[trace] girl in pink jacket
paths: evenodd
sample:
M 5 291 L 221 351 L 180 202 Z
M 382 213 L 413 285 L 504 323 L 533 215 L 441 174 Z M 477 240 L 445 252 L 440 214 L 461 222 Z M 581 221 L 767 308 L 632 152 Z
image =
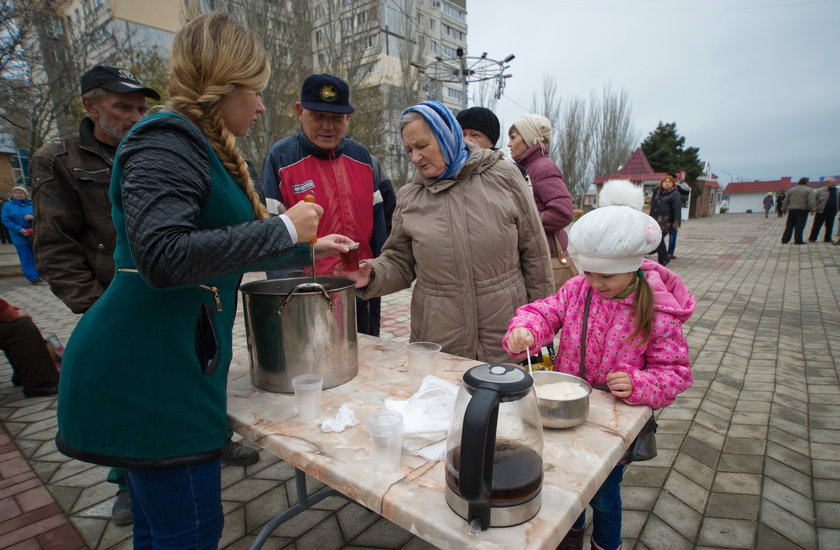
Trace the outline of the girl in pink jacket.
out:
M 659 409 L 668 405 L 693 383 L 687 342 L 682 334 L 682 323 L 695 311 L 695 298 L 674 272 L 643 257 L 660 243 L 661 231 L 657 222 L 641 211 L 644 190 L 628 181 L 614 180 L 605 183 L 599 197 L 601 207 L 582 216 L 572 228 L 569 237 L 584 275 L 571 279 L 554 295 L 519 308 L 510 323 L 503 345 L 510 355 L 522 358 L 529 349 L 537 349 L 550 343 L 559 329 L 560 337 L 555 370 L 583 377 L 593 386 L 599 386 L 628 403 L 644 405 Z M 620 488 L 624 464 L 619 463 L 590 502 L 594 511 L 592 548 L 610 550 L 620 548 L 621 507 Z M 558 549 L 582 548 L 585 517 L 582 513 Z

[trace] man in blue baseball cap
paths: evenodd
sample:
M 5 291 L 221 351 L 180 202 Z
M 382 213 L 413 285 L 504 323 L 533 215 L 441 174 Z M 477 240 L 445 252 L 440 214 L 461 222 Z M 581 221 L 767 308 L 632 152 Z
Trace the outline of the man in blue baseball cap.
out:
M 349 87 L 341 78 L 327 74 L 315 74 L 306 78 L 302 86 L 300 99 L 295 106 L 300 125 L 298 133 L 274 144 L 265 158 L 260 185 L 272 212 L 272 204 L 278 213 L 311 195 L 324 210 L 318 229 L 319 236 L 337 233 L 348 236 L 359 243 L 359 260 L 377 257 L 386 238 L 395 201 L 393 187 L 382 171 L 374 171 L 374 161 L 364 146 L 346 137 L 353 108 L 351 104 Z M 380 325 L 380 298 L 368 300 L 356 300 L 358 332 L 378 336 Z M 316 274 L 331 276 L 339 258 L 324 258 L 316 261 Z M 279 272 L 269 272 L 269 276 L 280 276 Z

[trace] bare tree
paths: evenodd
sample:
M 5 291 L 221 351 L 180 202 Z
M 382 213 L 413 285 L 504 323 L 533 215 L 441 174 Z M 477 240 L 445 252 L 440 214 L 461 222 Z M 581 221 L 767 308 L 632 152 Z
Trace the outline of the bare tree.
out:
M 626 91 L 614 91 L 610 84 L 605 85 L 600 96 L 591 92 L 588 102 L 581 98 L 574 97 L 563 100 L 558 92 L 556 82 L 552 76 L 546 75 L 543 80 L 542 95 L 533 94 L 532 111 L 547 117 L 552 122 L 552 137 L 549 155 L 561 168 L 570 191 L 579 205 L 583 205 L 583 197 L 593 179 L 613 173 L 630 155 L 639 138 L 633 126 L 631 109 Z
M 543 115 L 551 121 L 552 133 L 549 150 L 549 155 L 560 167 L 570 193 L 576 198 L 583 194 L 590 181 L 590 170 L 589 163 L 592 134 L 591 127 L 587 119 L 587 107 L 585 102 L 579 98 L 572 98 L 564 101 L 559 92 L 555 78 L 550 75 L 543 76 L 542 95 L 538 96 L 535 91 L 532 100 L 532 111 Z
M 388 165 L 388 129 L 391 122 L 386 104 L 389 96 L 387 88 L 381 85 L 379 58 L 382 48 L 380 41 L 380 28 L 375 22 L 379 21 L 381 2 L 373 0 L 357 0 L 351 3 L 340 0 L 320 0 L 314 7 L 319 17 L 314 23 L 315 65 L 318 71 L 333 74 L 346 81 L 351 91 L 352 100 L 355 110 L 350 123 L 350 135 Z
M 632 121 L 632 110 L 625 90 L 614 91 L 609 83 L 603 87 L 600 98 L 593 92 L 590 98 L 592 123 L 594 128 L 594 137 L 592 141 L 592 161 L 594 178 L 606 176 L 614 172 L 628 159 L 639 140 Z
M 17 32 L 18 40 L 10 63 L 5 63 L 0 74 L 0 93 L 11 100 L 0 109 L 0 120 L 12 130 L 20 146 L 34 150 L 40 147 L 48 137 L 75 129 L 81 111 L 78 95 L 78 86 L 81 73 L 95 63 L 114 64 L 125 56 L 130 36 L 116 37 L 111 28 L 112 19 L 104 3 L 91 0 L 83 0 L 71 18 L 62 16 L 63 3 L 59 0 L 37 0 L 27 2 L 3 4 L 5 10 L 11 9 L 13 22 L 8 28 Z M 14 35 L 4 33 L 4 40 L 11 36 L 9 44 L 14 44 Z
M 496 91 L 497 85 L 496 80 L 481 80 L 473 85 L 472 103 L 477 106 L 485 107 L 491 110 L 495 110 L 497 102 L 496 95 Z
M 11 0 L 2 0 L 0 3 L 0 74 L 4 77 L 20 63 L 23 55 L 23 43 L 25 36 L 24 32 L 27 26 L 22 26 L 16 21 L 18 17 L 18 10 L 11 2 Z
M 543 76 L 542 89 L 542 95 L 538 97 L 537 92 L 533 92 L 531 109 L 532 113 L 541 114 L 551 121 L 552 129 L 552 133 L 549 150 L 549 155 L 557 164 L 561 164 L 559 141 L 558 137 L 561 132 L 563 126 L 561 122 L 562 110 L 562 106 L 563 102 L 557 87 L 556 79 L 551 75 L 546 74 Z
M 428 37 L 418 19 L 415 0 L 389 0 L 386 4 L 386 39 L 396 38 L 396 56 L 399 60 L 397 76 L 393 85 L 386 85 L 386 98 L 383 109 L 387 114 L 384 132 L 387 148 L 383 161 L 395 187 L 399 187 L 405 184 L 413 170 L 409 159 L 403 150 L 398 120 L 402 110 L 421 101 L 421 76 L 419 70 L 429 42 Z M 387 48 L 385 53 L 391 53 Z
M 295 109 L 295 102 L 299 99 L 301 86 L 306 77 L 312 73 L 312 51 L 311 47 L 312 25 L 310 3 L 303 0 L 296 0 L 288 4 L 271 0 L 250 1 L 251 8 L 245 12 L 243 21 L 265 47 L 272 66 L 272 76 L 262 96 L 267 110 L 243 142 L 243 152 L 259 166 L 273 143 L 295 134 L 299 124 Z
M 586 101 L 578 96 L 567 100 L 561 118 L 562 127 L 557 136 L 557 147 L 565 180 L 571 194 L 578 206 L 582 205 L 585 193 L 592 180 L 591 171 L 591 156 L 592 152 L 591 143 L 593 139 L 593 127 L 592 120 L 588 113 Z

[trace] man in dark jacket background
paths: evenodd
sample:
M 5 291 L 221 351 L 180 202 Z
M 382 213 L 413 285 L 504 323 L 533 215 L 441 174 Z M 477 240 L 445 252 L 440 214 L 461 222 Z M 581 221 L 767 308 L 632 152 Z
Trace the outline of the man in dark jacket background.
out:
M 350 92 L 347 84 L 339 78 L 328 74 L 315 74 L 306 78 L 302 86 L 300 100 L 294 105 L 301 125 L 298 133 L 274 144 L 266 156 L 262 170 L 261 187 L 272 212 L 272 203 L 280 212 L 311 195 L 324 210 L 318 229 L 318 235 L 340 233 L 359 243 L 359 260 L 378 257 L 389 232 L 390 220 L 395 204 L 395 195 L 392 186 L 379 165 L 363 145 L 347 137 L 350 117 L 355 110 L 350 103 Z M 363 300 L 356 298 L 357 332 L 378 336 L 380 331 L 380 298 Z M 325 257 L 316 262 L 317 275 L 331 275 L 338 259 Z M 268 272 L 271 277 L 281 276 L 279 272 Z
M 117 146 L 129 129 L 144 116 L 147 110 L 146 98 L 161 99 L 157 91 L 147 87 L 127 71 L 98 64 L 81 77 L 81 97 L 87 115 L 80 124 L 78 133 L 55 139 L 36 151 L 31 160 L 33 205 L 35 218 L 33 244 L 37 267 L 55 295 L 75 313 L 84 313 L 100 296 L 113 278 L 115 234 L 111 218 L 111 204 L 108 196 L 111 169 Z
M 782 244 L 787 244 L 793 234 L 794 240 L 794 244 L 806 244 L 803 237 L 803 234 L 809 213 L 816 211 L 816 204 L 813 190 L 807 185 L 809 180 L 806 176 L 799 180 L 797 185 L 787 191 L 783 202 L 782 209 L 787 211 L 786 225 L 781 240 Z
M 840 206 L 840 196 L 837 189 L 837 181 L 832 179 L 827 182 L 825 186 L 817 189 L 814 195 L 815 200 L 816 212 L 813 222 L 809 238 L 809 242 L 815 242 L 823 225 L 825 225 L 824 242 L 832 242 L 832 235 L 835 217 L 838 211 L 838 206 Z

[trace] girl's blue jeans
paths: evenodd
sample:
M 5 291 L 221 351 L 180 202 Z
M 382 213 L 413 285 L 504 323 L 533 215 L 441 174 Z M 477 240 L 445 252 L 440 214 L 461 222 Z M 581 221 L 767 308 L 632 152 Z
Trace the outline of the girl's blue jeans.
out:
M 592 537 L 597 544 L 606 550 L 615 550 L 621 546 L 622 504 L 620 490 L 620 485 L 623 478 L 624 464 L 617 464 L 591 500 L 590 505 L 593 509 L 593 526 Z M 573 525 L 572 529 L 582 529 L 585 525 L 585 509 Z
M 216 549 L 222 533 L 224 518 L 221 500 L 221 465 L 220 458 L 212 461 L 194 465 L 154 470 L 124 469 L 124 475 L 130 491 L 134 521 L 134 550 Z

